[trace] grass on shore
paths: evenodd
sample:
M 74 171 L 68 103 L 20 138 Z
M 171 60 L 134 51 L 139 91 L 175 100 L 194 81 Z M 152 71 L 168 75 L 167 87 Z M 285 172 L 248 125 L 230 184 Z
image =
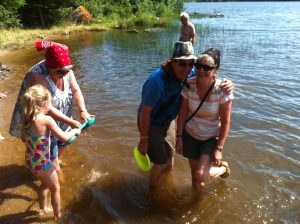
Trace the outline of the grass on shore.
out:
M 47 39 L 52 36 L 59 35 L 63 35 L 68 32 L 72 33 L 86 31 L 101 31 L 106 30 L 110 27 L 103 25 L 92 24 L 94 25 L 74 25 L 54 27 L 50 29 L 18 29 L 0 30 L 0 50 L 14 50 L 19 49 L 25 46 L 30 42 L 40 39 Z
M 103 31 L 116 28 L 121 29 L 127 29 L 137 27 L 147 27 L 166 26 L 174 17 L 174 16 L 162 18 L 151 17 L 145 16 L 147 17 L 131 17 L 126 20 L 121 21 L 119 20 L 102 21 L 101 23 L 95 23 L 88 25 L 83 25 L 65 24 L 60 26 L 56 26 L 49 29 L 12 29 L 0 30 L 0 50 L 14 50 L 18 49 L 23 48 L 30 43 L 39 39 L 48 39 L 54 36 L 59 35 L 65 35 L 68 33 L 73 33 L 87 31 Z

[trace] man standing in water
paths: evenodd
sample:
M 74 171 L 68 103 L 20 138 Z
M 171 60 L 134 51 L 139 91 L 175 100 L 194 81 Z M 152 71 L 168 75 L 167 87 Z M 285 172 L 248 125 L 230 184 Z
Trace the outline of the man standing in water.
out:
M 138 124 L 140 135 L 140 140 L 138 146 L 139 151 L 143 154 L 148 153 L 150 160 L 153 164 L 149 177 L 149 187 L 155 187 L 159 181 L 164 171 L 173 168 L 173 155 L 175 151 L 175 119 L 178 113 L 181 100 L 181 93 L 183 82 L 186 79 L 193 68 L 196 57 L 194 55 L 194 50 L 191 42 L 183 42 L 177 41 L 174 46 L 172 59 L 168 60 L 160 67 L 151 74 L 143 85 L 141 103 L 138 110 Z
M 189 21 L 189 16 L 186 12 L 182 12 L 180 15 L 181 22 L 180 33 L 181 35 L 179 40 L 184 42 L 189 41 L 191 41 L 194 46 L 196 39 L 196 34 L 194 25 Z
M 172 169 L 174 161 L 173 156 L 175 151 L 176 131 L 175 122 L 179 109 L 181 101 L 181 91 L 186 79 L 193 69 L 195 59 L 193 46 L 191 42 L 185 42 L 177 41 L 174 46 L 172 59 L 168 60 L 160 67 L 153 72 L 147 79 L 142 88 L 142 97 L 138 112 L 138 126 L 140 134 L 140 140 L 138 146 L 139 151 L 144 155 L 148 153 L 150 160 L 153 164 L 149 176 L 149 186 L 152 188 L 157 185 L 164 171 Z M 233 86 L 231 82 L 224 81 L 221 85 L 223 90 L 227 93 L 232 92 Z

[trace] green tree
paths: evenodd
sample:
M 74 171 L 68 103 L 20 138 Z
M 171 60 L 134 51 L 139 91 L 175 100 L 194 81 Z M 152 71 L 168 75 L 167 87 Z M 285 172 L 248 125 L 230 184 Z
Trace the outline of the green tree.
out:
M 58 0 L 26 0 L 26 4 L 20 11 L 22 22 L 26 27 L 49 27 L 53 25 L 59 24 L 72 10 L 72 3 L 75 1 L 69 0 L 62 0 L 64 1 Z
M 65 20 L 65 19 L 70 12 L 82 4 L 92 15 L 95 21 L 110 20 L 115 20 L 124 22 L 128 21 L 134 25 L 143 25 L 148 20 L 156 20 L 157 17 L 165 16 L 167 17 L 171 14 L 180 12 L 183 8 L 184 0 L 62 0 L 21 0 L 26 1 L 26 5 L 20 10 L 21 20 L 25 27 L 49 27 L 60 23 Z M 12 0 L 15 1 L 22 1 L 20 0 Z
M 0 28 L 3 28 L 20 27 L 21 25 L 18 10 L 20 8 L 25 5 L 25 0 L 1 0 L 0 7 Z

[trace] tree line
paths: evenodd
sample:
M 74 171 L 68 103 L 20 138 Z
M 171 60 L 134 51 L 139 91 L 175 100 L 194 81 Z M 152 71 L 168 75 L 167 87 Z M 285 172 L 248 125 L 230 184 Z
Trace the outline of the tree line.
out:
M 49 27 L 63 23 L 71 12 L 79 6 L 83 6 L 93 15 L 93 21 L 114 20 L 119 20 L 126 19 L 130 17 L 161 17 L 170 15 L 175 13 L 179 13 L 183 8 L 184 0 L 62 0 L 1 0 L 0 5 L 0 28 L 4 29 L 7 28 L 40 28 Z

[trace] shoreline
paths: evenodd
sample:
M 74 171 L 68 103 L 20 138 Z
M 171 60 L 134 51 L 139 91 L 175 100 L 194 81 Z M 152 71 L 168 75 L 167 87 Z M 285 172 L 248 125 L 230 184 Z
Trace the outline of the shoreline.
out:
M 68 26 L 54 27 L 50 29 L 21 29 L 1 30 L 0 41 L 0 57 L 10 52 L 17 50 L 23 49 L 37 40 L 47 40 L 54 39 L 57 37 L 68 36 L 73 34 L 87 31 L 92 32 L 103 32 L 111 29 L 105 26 L 93 25 L 72 25 Z
M 10 75 L 14 73 L 14 67 L 8 66 L 5 60 L 3 60 L 6 57 L 10 57 L 10 55 L 19 51 L 25 49 L 30 46 L 36 41 L 38 40 L 51 41 L 61 37 L 68 36 L 79 33 L 84 32 L 105 32 L 110 30 L 109 28 L 105 28 L 101 26 L 91 26 L 81 25 L 77 26 L 73 25 L 72 26 L 60 27 L 56 27 L 52 29 L 48 30 L 35 29 L 31 30 L 26 30 L 18 29 L 6 31 L 7 37 L 11 32 L 11 35 L 16 35 L 17 32 L 17 37 L 21 37 L 24 32 L 28 32 L 28 34 L 24 37 L 20 39 L 16 38 L 19 41 L 17 42 L 13 40 L 8 45 L 4 46 L 0 44 L 0 57 L 3 59 L 0 62 L 0 83 L 8 79 Z M 2 70 L 2 65 L 7 68 L 10 68 L 6 71 Z M 1 44 L 1 36 L 0 38 L 0 42 Z
M 78 33 L 87 31 L 92 32 L 102 32 L 112 30 L 118 30 L 122 31 L 139 33 L 141 31 L 150 32 L 146 30 L 156 29 L 165 27 L 176 17 L 173 13 L 170 17 L 163 17 L 159 18 L 157 17 L 151 19 L 144 24 L 135 26 L 135 25 L 124 24 L 120 21 L 116 21 L 104 22 L 100 24 L 96 23 L 86 25 L 82 24 L 71 24 L 58 26 L 54 26 L 48 29 L 46 28 L 40 29 L 42 28 L 25 29 L 27 28 L 4 29 L 0 29 L 0 56 L 8 52 L 16 50 L 25 48 L 28 44 L 33 42 L 37 40 L 48 40 L 56 37 L 57 36 L 65 36 L 72 35 L 72 33 Z

